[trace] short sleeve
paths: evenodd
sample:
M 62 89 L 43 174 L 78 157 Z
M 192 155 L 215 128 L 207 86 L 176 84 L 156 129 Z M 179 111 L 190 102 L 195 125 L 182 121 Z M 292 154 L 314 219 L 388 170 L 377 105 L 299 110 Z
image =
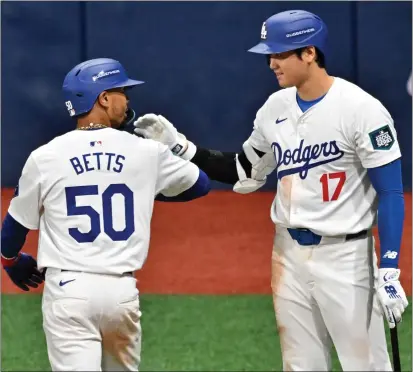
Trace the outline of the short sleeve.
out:
M 172 197 L 177 195 L 185 191 L 195 184 L 199 176 L 199 169 L 196 165 L 173 154 L 172 153 L 167 146 L 159 143 L 159 164 L 158 177 L 156 187 L 156 194 L 161 193 L 165 196 Z
M 356 125 L 355 141 L 357 154 L 364 168 L 372 168 L 381 166 L 389 163 L 401 157 L 401 153 L 393 120 L 390 114 L 382 104 L 375 98 L 361 104 L 361 112 L 356 117 L 355 125 Z
M 41 196 L 41 174 L 32 155 L 30 155 L 25 164 L 13 197 L 10 204 L 8 212 L 19 223 L 29 229 L 35 230 L 39 228 L 40 212 L 42 207 Z
M 266 153 L 272 152 L 271 146 L 265 138 L 261 128 L 262 128 L 265 120 L 266 104 L 259 109 L 257 113 L 254 121 L 253 130 L 250 136 L 247 141 L 254 148 L 259 151 Z

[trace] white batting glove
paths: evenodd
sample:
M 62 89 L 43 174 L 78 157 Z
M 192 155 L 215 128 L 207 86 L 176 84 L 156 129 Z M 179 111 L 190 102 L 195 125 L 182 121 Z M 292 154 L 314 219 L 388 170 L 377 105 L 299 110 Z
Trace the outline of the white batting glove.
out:
M 134 122 L 135 127 L 134 132 L 146 138 L 160 142 L 168 146 L 172 152 L 174 154 L 181 157 L 186 160 L 190 160 L 195 155 L 196 147 L 192 142 L 188 141 L 184 135 L 178 132 L 174 125 L 161 115 L 151 114 L 146 114 Z
M 400 269 L 386 268 L 382 268 L 378 270 L 379 272 L 378 285 L 377 292 L 379 301 L 390 328 L 394 328 L 397 323 L 401 322 L 403 313 L 408 305 L 408 301 L 406 297 L 405 292 L 399 281 Z

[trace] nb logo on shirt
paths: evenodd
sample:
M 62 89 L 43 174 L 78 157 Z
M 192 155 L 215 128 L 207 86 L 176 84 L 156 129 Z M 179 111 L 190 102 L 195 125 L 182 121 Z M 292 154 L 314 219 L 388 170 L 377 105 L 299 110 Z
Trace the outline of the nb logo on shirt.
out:
M 336 142 L 336 141 L 325 142 L 321 144 L 310 145 L 304 146 L 304 140 L 301 140 L 299 147 L 293 150 L 287 149 L 284 151 L 278 143 L 273 142 L 271 146 L 274 153 L 276 164 L 277 162 L 277 169 L 282 165 L 287 166 L 291 164 L 299 166 L 277 172 L 277 177 L 280 181 L 284 176 L 299 173 L 301 179 L 305 179 L 308 175 L 308 171 L 312 168 L 335 161 L 344 156 L 344 152 L 340 150 Z M 317 161 L 322 155 L 324 159 Z
M 387 251 L 383 256 L 383 258 L 396 259 L 396 258 L 398 254 L 397 252 L 393 251 Z

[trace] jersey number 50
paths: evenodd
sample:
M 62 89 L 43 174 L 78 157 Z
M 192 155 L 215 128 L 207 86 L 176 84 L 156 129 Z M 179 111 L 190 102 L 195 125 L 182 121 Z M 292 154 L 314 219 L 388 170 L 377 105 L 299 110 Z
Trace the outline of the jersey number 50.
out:
M 134 196 L 132 190 L 124 184 L 110 184 L 102 194 L 103 230 L 113 241 L 125 241 L 132 235 L 135 230 L 134 219 Z M 90 206 L 76 206 L 76 196 L 85 196 L 98 195 L 98 185 L 87 185 L 85 186 L 65 187 L 67 211 L 68 216 L 82 215 L 90 217 L 91 227 L 89 232 L 83 233 L 77 228 L 68 228 L 69 233 L 77 242 L 84 243 L 93 242 L 101 232 L 100 214 Z M 112 198 L 115 194 L 119 194 L 123 196 L 124 200 L 125 226 L 123 230 L 119 231 L 115 230 L 113 226 Z

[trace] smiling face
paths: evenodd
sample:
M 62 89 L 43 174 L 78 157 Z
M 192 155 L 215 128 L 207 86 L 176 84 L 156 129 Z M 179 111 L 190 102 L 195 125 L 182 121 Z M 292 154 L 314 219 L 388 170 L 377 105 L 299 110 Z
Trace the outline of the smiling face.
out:
M 316 51 L 314 47 L 305 47 L 299 54 L 294 50 L 281 53 L 277 53 L 269 55 L 269 64 L 271 69 L 276 75 L 280 87 L 285 88 L 294 86 L 299 87 L 308 79 L 315 64 L 317 69 L 319 68 L 316 61 L 317 55 Z

